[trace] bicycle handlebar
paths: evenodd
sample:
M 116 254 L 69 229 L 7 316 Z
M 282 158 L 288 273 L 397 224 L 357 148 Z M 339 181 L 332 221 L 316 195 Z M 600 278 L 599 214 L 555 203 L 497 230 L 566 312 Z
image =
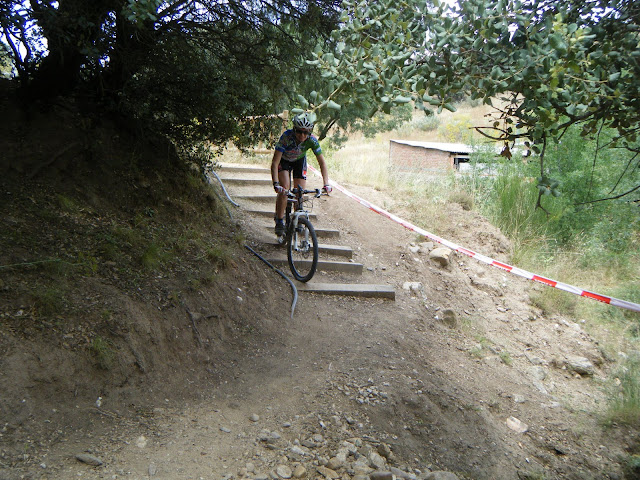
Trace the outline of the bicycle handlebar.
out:
M 329 194 L 325 192 L 322 192 L 322 189 L 317 189 L 309 190 L 303 189 L 300 191 L 299 187 L 294 187 L 294 189 L 287 191 L 287 196 L 290 198 L 296 198 L 296 193 L 300 193 L 303 195 L 310 194 L 314 194 L 314 198 L 318 198 L 322 195 L 326 195 L 328 196 Z

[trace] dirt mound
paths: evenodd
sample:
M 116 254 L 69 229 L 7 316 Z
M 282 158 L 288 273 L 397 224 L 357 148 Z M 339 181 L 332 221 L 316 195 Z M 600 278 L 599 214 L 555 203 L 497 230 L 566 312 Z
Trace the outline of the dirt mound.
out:
M 242 232 L 230 218 L 219 198 L 203 184 L 198 172 L 185 167 L 168 144 L 148 138 L 140 142 L 102 118 L 84 116 L 71 101 L 45 110 L 26 112 L 17 108 L 11 98 L 4 97 L 1 132 L 4 155 L 0 171 L 0 275 L 0 416 L 2 420 L 1 478 L 17 476 L 40 455 L 38 446 L 48 446 L 71 430 L 90 429 L 100 414 L 91 413 L 99 396 L 128 411 L 143 409 L 159 397 L 173 399 L 193 396 L 193 385 L 217 385 L 250 342 L 249 332 L 260 334 L 267 343 L 274 326 L 276 300 L 286 289 L 268 284 L 266 271 L 246 258 Z M 246 286 L 264 282 L 263 295 L 247 295 Z

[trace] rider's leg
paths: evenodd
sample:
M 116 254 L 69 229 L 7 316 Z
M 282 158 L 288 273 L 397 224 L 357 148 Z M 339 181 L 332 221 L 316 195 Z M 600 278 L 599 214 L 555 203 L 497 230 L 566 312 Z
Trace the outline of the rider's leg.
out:
M 286 194 L 278 194 L 276 201 L 276 219 L 283 219 L 285 215 L 286 206 L 287 202 L 287 198 Z M 278 179 L 280 184 L 285 190 L 289 190 L 290 186 L 289 171 L 285 170 L 280 170 L 278 173 Z
M 306 187 L 306 179 L 298 178 L 294 178 L 294 187 L 299 187 L 303 189 L 307 188 Z
M 293 170 L 293 177 L 294 187 L 299 187 L 305 190 L 306 186 L 306 181 L 307 165 L 306 156 L 296 162 L 295 166 Z

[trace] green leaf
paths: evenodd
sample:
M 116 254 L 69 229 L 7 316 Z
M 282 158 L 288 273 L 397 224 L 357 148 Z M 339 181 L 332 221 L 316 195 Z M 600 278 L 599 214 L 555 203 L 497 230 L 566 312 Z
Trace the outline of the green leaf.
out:
M 332 100 L 329 100 L 326 107 L 332 110 L 336 110 L 336 111 L 341 109 L 341 105 L 338 104 Z
M 305 109 L 309 107 L 309 103 L 305 97 L 299 94 L 298 93 L 297 97 L 303 109 Z
M 423 94 L 423 100 L 433 106 L 439 106 L 441 103 L 442 102 L 438 99 L 434 97 L 429 96 L 425 94 L 424 96 Z
M 408 97 L 402 96 L 398 96 L 394 98 L 394 102 L 398 104 L 405 104 L 410 102 L 412 98 Z

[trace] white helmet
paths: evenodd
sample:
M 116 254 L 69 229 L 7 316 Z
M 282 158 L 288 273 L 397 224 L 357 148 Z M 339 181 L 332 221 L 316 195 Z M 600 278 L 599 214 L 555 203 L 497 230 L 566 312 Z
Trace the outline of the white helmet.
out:
M 310 115 L 306 113 L 303 113 L 298 115 L 293 118 L 293 127 L 304 130 L 311 133 L 314 127 L 314 123 Z

